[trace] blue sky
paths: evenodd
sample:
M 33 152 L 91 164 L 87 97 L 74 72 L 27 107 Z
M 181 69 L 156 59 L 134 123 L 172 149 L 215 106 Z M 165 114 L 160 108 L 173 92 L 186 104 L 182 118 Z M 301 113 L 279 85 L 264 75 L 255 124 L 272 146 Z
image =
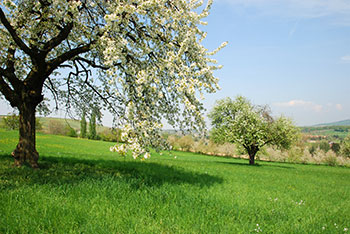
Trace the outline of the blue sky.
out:
M 242 95 L 248 98 L 255 104 L 268 104 L 271 108 L 274 115 L 284 115 L 292 118 L 297 125 L 301 126 L 341 120 L 350 118 L 350 1 L 345 0 L 214 0 L 211 13 L 207 19 L 208 25 L 204 28 L 208 33 L 207 39 L 204 43 L 208 48 L 212 49 L 223 41 L 229 41 L 228 46 L 218 53 L 216 57 L 220 64 L 224 65 L 223 69 L 217 72 L 222 90 L 213 95 L 208 95 L 204 105 L 210 110 L 217 99 Z
M 225 67 L 214 74 L 219 78 L 222 89 L 215 94 L 206 95 L 204 102 L 205 106 L 209 111 L 213 107 L 216 100 L 226 97 L 234 97 L 241 94 L 256 104 L 268 104 L 275 116 L 282 114 L 292 118 L 297 125 L 301 126 L 350 119 L 350 0 L 214 0 L 210 15 L 206 19 L 209 25 L 202 28 L 209 33 L 204 43 L 211 51 L 225 41 L 229 42 L 228 46 L 219 52 L 215 58 Z M 10 111 L 2 101 L 0 105 L 0 114 L 6 114 Z M 107 117 L 103 123 L 110 125 L 111 117 Z

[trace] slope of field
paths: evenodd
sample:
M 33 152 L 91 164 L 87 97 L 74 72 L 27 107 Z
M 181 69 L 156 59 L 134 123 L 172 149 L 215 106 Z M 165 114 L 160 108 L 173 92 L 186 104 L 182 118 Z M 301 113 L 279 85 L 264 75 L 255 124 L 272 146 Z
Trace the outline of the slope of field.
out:
M 246 160 L 214 157 L 182 152 L 165 152 L 161 155 L 154 152 L 150 160 L 140 161 L 122 157 L 108 151 L 112 143 L 40 134 L 37 137 L 37 148 L 40 154 L 41 170 L 35 170 L 25 167 L 19 169 L 11 167 L 12 161 L 10 154 L 17 142 L 18 136 L 16 131 L 0 130 L 0 233 L 251 233 L 255 232 L 278 233 L 341 233 L 350 228 L 350 168 L 261 162 L 256 166 L 249 166 Z
M 80 120 L 69 119 L 48 117 L 36 117 L 38 118 L 41 125 L 42 125 L 42 130 L 40 131 L 47 132 L 48 132 L 48 129 L 51 122 L 54 121 L 58 122 L 62 125 L 65 126 L 67 125 L 71 127 L 77 131 L 80 131 Z M 96 129 L 98 133 L 102 132 L 107 129 L 107 130 L 110 128 L 101 125 L 97 125 L 96 128 Z M 0 115 L 0 126 L 2 126 L 3 125 L 2 120 L 3 117 L 5 117 L 5 115 Z M 88 121 L 87 124 L 89 124 Z
M 323 126 L 350 126 L 350 119 L 346 120 L 338 121 L 336 122 L 326 123 L 314 125 L 314 127 Z
M 350 132 L 350 126 L 319 126 L 317 127 L 302 127 L 301 130 L 303 133 L 316 136 L 324 136 L 330 138 L 335 138 L 344 139 Z
M 68 125 L 74 129 L 78 131 L 80 131 L 80 120 L 68 119 L 59 118 L 45 117 L 39 117 L 39 120 L 43 127 L 43 131 L 45 132 L 46 128 L 47 130 L 50 124 L 50 121 L 57 121 L 63 124 L 64 125 Z M 101 125 L 97 125 L 96 128 L 96 130 L 98 133 L 110 128 Z M 90 122 L 87 122 L 87 126 L 89 123 Z

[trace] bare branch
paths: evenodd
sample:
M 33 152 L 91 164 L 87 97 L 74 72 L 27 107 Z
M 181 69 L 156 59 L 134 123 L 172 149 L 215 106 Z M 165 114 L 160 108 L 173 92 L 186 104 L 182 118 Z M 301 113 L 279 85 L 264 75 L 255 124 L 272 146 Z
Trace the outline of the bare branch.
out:
M 0 70 L 0 91 L 10 103 L 12 107 L 18 106 L 19 100 L 19 98 L 15 91 L 11 89 L 11 87 L 6 82 L 3 78 L 3 71 L 4 71 L 1 67 Z
M 68 51 L 64 53 L 56 58 L 48 62 L 48 73 L 50 73 L 63 63 L 74 58 L 74 57 L 79 55 L 80 54 L 90 51 L 92 45 L 96 43 L 96 41 L 93 41 L 88 44 L 84 45 Z
M 45 87 L 47 87 L 51 92 L 54 98 L 55 102 L 56 110 L 58 110 L 58 93 L 53 84 L 50 78 L 48 78 L 48 83 L 49 81 L 50 86 L 45 83 L 44 82 Z
M 103 70 L 107 70 L 109 69 L 108 67 L 96 64 L 95 62 L 81 57 L 78 57 L 74 59 L 77 61 L 81 61 L 86 63 L 92 67 L 94 68 L 98 68 Z
M 45 44 L 43 50 L 44 50 L 46 54 L 54 48 L 61 44 L 61 42 L 67 38 L 73 27 L 73 22 L 70 22 L 63 28 L 57 36 L 53 38 Z

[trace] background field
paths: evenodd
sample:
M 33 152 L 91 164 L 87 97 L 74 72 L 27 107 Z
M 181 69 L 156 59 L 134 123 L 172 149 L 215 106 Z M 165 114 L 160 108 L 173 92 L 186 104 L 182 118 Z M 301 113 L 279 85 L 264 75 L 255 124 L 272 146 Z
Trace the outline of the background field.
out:
M 11 167 L 12 161 L 10 154 L 18 141 L 17 131 L 0 130 L 0 233 L 251 233 L 259 231 L 271 233 L 342 233 L 350 228 L 350 168 L 261 162 L 256 166 L 248 166 L 247 160 L 208 156 L 183 152 L 163 152 L 163 156 L 153 152 L 151 160 L 141 161 L 121 157 L 108 151 L 113 143 L 41 134 L 37 136 L 37 148 L 40 154 L 41 170 L 35 170 L 25 167 L 19 169 Z

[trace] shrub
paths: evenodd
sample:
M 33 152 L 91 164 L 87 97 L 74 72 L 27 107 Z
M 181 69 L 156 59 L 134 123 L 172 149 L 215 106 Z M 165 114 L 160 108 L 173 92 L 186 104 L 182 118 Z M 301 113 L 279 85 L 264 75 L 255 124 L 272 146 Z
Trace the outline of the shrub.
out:
M 340 150 L 340 144 L 338 143 L 332 143 L 331 145 L 331 149 L 334 153 L 339 154 Z
M 326 153 L 330 150 L 330 146 L 328 142 L 326 141 L 321 141 L 319 144 L 319 148 L 325 152 Z
M 36 124 L 35 128 L 36 126 L 36 131 L 44 130 L 43 129 L 42 123 L 41 123 L 39 118 L 34 119 L 36 120 L 35 126 Z
M 3 118 L 3 122 L 5 127 L 6 128 L 10 130 L 17 130 L 19 127 L 19 116 L 15 114 L 11 114 L 13 115 L 9 115 Z
M 303 162 L 302 158 L 304 153 L 302 149 L 299 147 L 293 146 L 295 147 L 293 147 L 288 150 L 288 154 L 287 159 L 288 162 L 299 163 Z
M 99 135 L 100 139 L 104 141 L 113 142 L 121 142 L 121 133 L 120 129 L 106 129 L 99 133 Z
M 67 125 L 66 124 L 65 135 L 66 135 L 70 137 L 76 137 L 78 136 L 76 130 L 73 128 Z
M 51 120 L 49 121 L 48 132 L 49 134 L 58 135 L 66 135 L 65 132 L 66 134 L 66 129 L 64 124 L 60 121 L 55 120 Z
M 181 150 L 187 151 L 191 150 L 194 143 L 194 141 L 192 137 L 193 136 L 187 135 L 186 136 L 182 136 L 178 141 L 178 144 Z
M 350 135 L 349 135 L 341 142 L 340 149 L 340 154 L 345 157 L 349 157 L 350 159 Z
M 338 162 L 337 157 L 335 153 L 331 151 L 330 151 L 326 153 L 325 156 L 322 161 L 326 164 L 330 166 L 337 166 L 338 164 Z
M 172 149 L 177 150 L 179 150 L 180 146 L 179 147 L 178 141 L 179 137 L 175 135 L 169 135 L 167 139 L 167 142 L 170 143 L 168 144 L 172 146 Z
M 15 114 L 10 114 L 12 115 L 5 116 L 2 120 L 4 127 L 10 130 L 18 130 L 19 128 L 19 116 Z M 35 118 L 36 122 L 35 124 L 36 130 L 42 130 L 42 125 L 39 119 L 40 118 Z
M 308 148 L 310 154 L 313 155 L 315 154 L 317 147 L 315 144 L 312 144 L 311 147 Z

